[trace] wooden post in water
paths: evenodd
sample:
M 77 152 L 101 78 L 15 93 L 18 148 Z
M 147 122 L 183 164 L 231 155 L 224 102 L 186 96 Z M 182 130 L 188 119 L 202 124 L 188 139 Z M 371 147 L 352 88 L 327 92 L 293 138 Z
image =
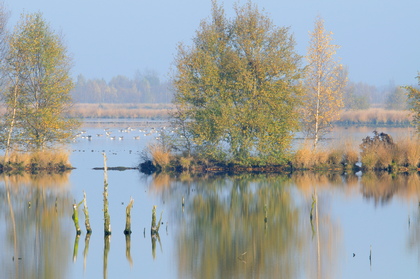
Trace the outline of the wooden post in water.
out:
M 163 211 L 161 214 L 158 224 L 156 224 L 156 204 L 152 209 L 152 214 L 151 231 L 151 235 L 158 235 L 161 222 Z
M 84 206 L 83 210 L 85 218 L 85 224 L 87 232 L 87 234 L 91 234 L 92 232 L 92 230 L 90 224 L 89 214 L 87 204 L 86 198 L 86 194 L 84 191 L 84 196 L 83 203 L 84 201 Z
M 78 208 L 83 201 L 82 201 L 78 204 L 74 203 L 73 206 L 73 210 L 72 219 L 73 219 L 76 230 L 76 234 L 74 243 L 73 256 L 73 260 L 75 263 L 77 256 L 78 252 L 78 248 L 79 240 L 81 234 L 81 230 L 79 224 L 78 212 Z
M 78 212 L 78 206 L 80 205 L 76 204 L 73 204 L 73 212 L 72 219 L 73 219 L 76 230 L 76 234 L 79 235 L 81 234 L 81 230 L 79 225 Z
M 111 228 L 110 217 L 108 209 L 108 187 L 107 168 L 107 158 L 105 153 L 103 153 L 104 161 L 104 190 L 103 194 L 104 200 L 104 232 L 105 236 L 110 235 L 111 235 Z
M 134 201 L 133 198 L 130 198 L 130 201 L 126 208 L 126 224 L 124 232 L 125 235 L 128 235 L 132 233 L 131 228 L 131 209 L 133 205 Z

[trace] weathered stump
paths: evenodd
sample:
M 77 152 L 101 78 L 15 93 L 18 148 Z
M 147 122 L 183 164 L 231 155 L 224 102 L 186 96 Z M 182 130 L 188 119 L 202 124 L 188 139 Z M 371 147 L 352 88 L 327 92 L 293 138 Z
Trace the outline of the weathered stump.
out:
M 110 217 L 108 209 L 108 187 L 107 168 L 107 158 L 105 153 L 103 153 L 104 161 L 104 190 L 103 194 L 104 200 L 104 232 L 105 236 L 111 235 L 111 228 Z
M 86 198 L 86 194 L 84 191 L 84 198 L 83 200 L 84 206 L 83 210 L 85 218 L 85 225 L 87 232 L 87 234 L 91 234 L 92 232 L 92 230 L 90 224 L 89 214 L 87 204 Z
M 73 204 L 73 212 L 72 219 L 73 219 L 76 230 L 76 234 L 79 235 L 81 234 L 81 230 L 79 224 L 78 210 L 78 206 L 77 204 Z
M 124 232 L 125 235 L 128 235 L 132 233 L 131 228 L 131 209 L 133 205 L 134 202 L 135 201 L 131 198 L 129 203 L 126 208 L 126 224 Z
M 156 225 L 156 206 L 153 206 L 152 210 L 152 214 L 151 231 L 151 235 L 157 235 L 159 232 L 159 230 L 161 222 L 163 212 L 162 212 L 158 223 Z

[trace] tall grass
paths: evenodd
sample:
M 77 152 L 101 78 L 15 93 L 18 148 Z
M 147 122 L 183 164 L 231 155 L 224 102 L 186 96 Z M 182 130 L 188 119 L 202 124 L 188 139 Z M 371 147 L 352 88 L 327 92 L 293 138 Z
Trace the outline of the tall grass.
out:
M 403 138 L 394 142 L 391 137 L 388 141 L 385 137 L 381 137 L 382 133 L 374 136 L 368 144 L 364 144 L 361 154 L 361 161 L 363 169 L 387 170 L 398 170 L 406 168 L 411 169 L 416 169 L 419 167 L 420 159 L 420 142 L 418 138 Z
M 343 111 L 338 122 L 350 125 L 357 124 L 371 123 L 376 125 L 380 124 L 385 125 L 405 125 L 409 124 L 412 120 L 412 115 L 410 111 L 391 110 L 387 110 L 382 108 L 371 108 L 366 110 Z
M 87 118 L 168 118 L 170 114 L 174 108 L 171 104 L 89 104 L 86 103 L 82 104 L 75 104 L 69 114 L 70 117 Z
M 294 169 L 334 169 L 338 168 L 347 169 L 357 168 L 356 163 L 361 162 L 363 170 L 376 170 L 403 171 L 411 169 L 418 169 L 420 166 L 420 141 L 417 137 L 409 138 L 403 138 L 394 142 L 393 141 L 387 142 L 378 133 L 377 136 L 370 138 L 370 141 L 365 142 L 359 152 L 359 147 L 350 141 L 345 142 L 336 146 L 331 146 L 313 150 L 310 144 L 304 144 L 298 148 L 292 157 L 290 162 Z
M 160 167 L 161 169 L 165 169 L 171 162 L 172 155 L 170 151 L 158 144 L 150 144 L 149 147 L 149 151 L 153 159 L 153 163 L 156 167 Z
M 72 168 L 69 159 L 69 151 L 59 150 L 61 151 L 39 151 L 30 153 L 26 153 L 12 152 L 7 159 L 3 156 L 0 157 L 0 162 L 2 162 L 3 169 L 9 170 L 18 169 L 22 170 L 25 169 L 33 169 L 31 170 L 40 169 L 55 169 Z
M 307 169 L 326 168 L 351 167 L 358 162 L 359 158 L 358 152 L 356 148 L 355 149 L 355 144 L 349 141 L 333 146 L 319 148 L 314 150 L 311 144 L 305 142 L 301 147 L 297 149 L 295 153 L 292 157 L 291 162 L 293 168 L 298 169 Z
M 402 165 L 414 167 L 419 167 L 420 161 L 420 140 L 417 138 L 414 137 L 410 138 L 404 138 L 396 142 L 397 149 L 396 151 L 395 158 L 394 160 L 398 163 Z

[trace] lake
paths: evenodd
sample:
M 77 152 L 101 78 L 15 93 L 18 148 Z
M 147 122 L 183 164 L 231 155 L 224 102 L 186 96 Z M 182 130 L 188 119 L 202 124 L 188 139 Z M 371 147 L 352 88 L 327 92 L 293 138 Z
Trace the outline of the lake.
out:
M 182 174 L 177 177 L 166 175 L 145 175 L 136 170 L 108 171 L 108 197 L 112 235 L 105 239 L 103 204 L 104 172 L 92 168 L 104 166 L 103 152 L 107 155 L 107 167 L 137 167 L 147 143 L 159 136 L 155 131 L 163 128 L 164 123 L 123 120 L 98 120 L 83 124 L 84 133 L 79 135 L 69 149 L 71 162 L 75 169 L 65 175 L 24 175 L 17 177 L 0 176 L 0 248 L 0 278 L 382 278 L 420 278 L 420 178 L 418 174 L 403 175 L 381 174 L 343 174 L 300 172 L 285 175 L 263 174 L 196 176 Z M 72 218 L 73 204 L 81 202 L 85 191 L 93 234 L 87 235 L 84 225 L 83 204 L 78 209 L 82 234 L 77 236 Z M 336 128 L 329 142 L 351 138 L 357 143 L 372 132 L 372 128 Z M 123 232 L 126 220 L 126 207 L 132 197 L 135 201 L 131 212 L 132 234 L 127 238 Z M 163 214 L 158 237 L 151 237 L 152 208 L 156 205 L 158 218 Z M 379 129 L 396 137 L 411 134 L 412 130 L 405 128 Z

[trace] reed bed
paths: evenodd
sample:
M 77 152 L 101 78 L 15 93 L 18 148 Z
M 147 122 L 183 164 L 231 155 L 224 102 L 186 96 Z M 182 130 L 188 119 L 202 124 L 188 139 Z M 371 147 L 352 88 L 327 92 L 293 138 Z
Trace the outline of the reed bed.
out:
M 315 169 L 319 168 L 324 169 L 333 169 L 352 168 L 359 160 L 359 152 L 354 143 L 350 141 L 346 141 L 346 142 L 338 144 L 335 146 L 322 147 L 317 149 L 313 149 L 312 144 L 308 142 L 304 143 L 301 147 L 296 150 L 290 161 L 290 162 L 294 169 Z
M 86 103 L 82 104 L 75 104 L 69 113 L 69 117 L 86 118 L 151 118 L 149 119 L 158 118 L 169 118 L 170 113 L 174 110 L 174 106 L 170 104 L 89 104 Z
M 28 170 L 63 170 L 71 168 L 69 157 L 69 151 L 65 150 L 61 150 L 57 151 L 39 151 L 28 153 L 12 152 L 7 159 L 3 156 L 0 156 L 0 168 L 4 171 L 10 171 L 17 170 L 15 171 Z
M 281 166 L 258 166 L 246 167 L 236 166 L 228 162 L 213 162 L 210 164 L 200 165 L 200 158 L 191 159 L 192 157 L 184 158 L 180 155 L 171 154 L 169 150 L 164 150 L 155 145 L 150 150 L 151 159 L 141 164 L 153 166 L 153 172 L 162 172 L 173 171 L 182 173 L 191 171 L 206 172 L 281 172 L 288 171 L 293 172 L 303 170 L 312 170 L 332 172 L 343 172 L 351 171 L 355 172 L 361 170 L 365 171 L 372 170 L 377 171 L 400 172 L 418 171 L 420 167 L 420 140 L 416 137 L 399 139 L 394 142 L 390 136 L 384 133 L 379 133 L 375 131 L 374 136 L 363 139 L 362 143 L 356 143 L 349 140 L 342 143 L 338 143 L 327 146 L 319 146 L 315 150 L 310 141 L 299 146 L 290 157 L 288 162 Z
M 174 104 L 142 103 L 125 103 L 121 104 L 105 103 L 101 104 L 97 103 L 75 103 L 72 107 L 68 114 L 70 117 L 83 118 L 162 118 L 167 119 L 175 109 Z M 382 108 L 371 108 L 364 110 L 356 110 L 342 111 L 341 113 L 340 120 L 336 121 L 336 124 L 351 125 L 364 125 L 369 124 L 376 125 L 380 124 L 385 125 L 407 125 L 413 120 L 413 116 L 411 112 L 407 110 L 389 110 Z M 5 114 L 5 109 L 2 105 L 0 108 L 0 115 Z
M 405 110 L 388 110 L 381 108 L 372 108 L 365 110 L 343 111 L 341 114 L 340 120 L 336 122 L 340 124 L 353 125 L 358 125 L 368 123 L 378 125 L 409 125 L 412 120 L 412 112 Z
M 361 146 L 360 160 L 364 169 L 383 170 L 390 170 L 388 171 L 401 170 L 418 169 L 420 162 L 420 141 L 418 137 L 414 137 L 402 138 L 395 141 L 388 135 L 383 133 L 374 132 L 375 136 L 365 138 Z
M 142 104 L 138 103 L 128 104 L 101 104 L 79 103 L 73 106 L 69 114 L 70 117 L 87 118 L 162 118 L 167 119 L 175 109 L 174 105 L 170 104 Z M 336 124 L 355 125 L 367 124 L 382 125 L 408 125 L 412 120 L 412 114 L 410 111 L 392 110 L 387 110 L 383 108 L 372 108 L 365 110 L 342 111 L 340 119 Z
M 292 157 L 290 162 L 294 169 L 300 169 L 304 170 L 313 169 L 320 169 L 324 170 L 337 169 L 341 169 L 348 170 L 353 169 L 399 171 L 417 170 L 420 166 L 420 140 L 416 137 L 398 139 L 394 142 L 389 135 L 382 133 L 378 133 L 373 137 L 367 137 L 364 143 L 358 146 L 349 141 L 337 146 L 331 146 L 314 150 L 309 144 L 304 144 L 302 147 L 298 148 Z

